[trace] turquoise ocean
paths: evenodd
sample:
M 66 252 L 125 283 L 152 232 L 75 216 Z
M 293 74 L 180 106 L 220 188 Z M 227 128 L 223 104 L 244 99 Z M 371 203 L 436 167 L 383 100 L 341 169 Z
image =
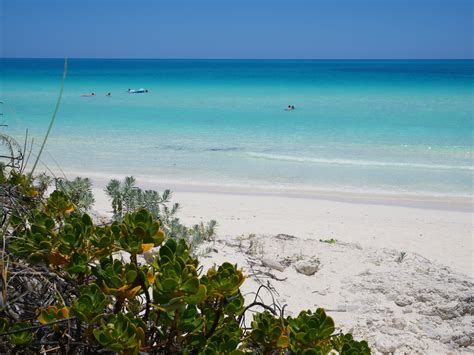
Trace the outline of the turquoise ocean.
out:
M 473 196 L 473 159 L 474 61 L 470 60 L 366 60 L 102 60 L 70 59 L 62 103 L 42 160 L 51 170 L 110 176 L 120 174 L 185 184 L 207 184 L 219 186 L 260 187 L 275 189 L 465 197 Z M 0 59 L 1 78 L 0 95 L 3 125 L 1 130 L 23 142 L 26 129 L 34 140 L 35 153 L 45 133 L 58 96 L 64 61 L 55 59 Z M 147 88 L 147 94 L 128 94 L 127 89 Z M 295 105 L 295 111 L 284 111 L 287 105 Z M 95 92 L 94 98 L 80 95 Z

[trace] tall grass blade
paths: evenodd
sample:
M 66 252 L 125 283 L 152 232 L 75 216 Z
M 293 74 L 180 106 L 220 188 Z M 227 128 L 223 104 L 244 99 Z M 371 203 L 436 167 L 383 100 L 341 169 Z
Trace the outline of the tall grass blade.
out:
M 31 171 L 29 175 L 32 176 L 39 161 L 45 145 L 49 136 L 56 117 L 57 113 L 59 109 L 62 96 L 63 95 L 64 85 L 67 73 L 67 57 L 64 62 L 64 67 L 63 74 L 60 91 L 56 106 L 53 114 L 46 134 L 42 144 Z

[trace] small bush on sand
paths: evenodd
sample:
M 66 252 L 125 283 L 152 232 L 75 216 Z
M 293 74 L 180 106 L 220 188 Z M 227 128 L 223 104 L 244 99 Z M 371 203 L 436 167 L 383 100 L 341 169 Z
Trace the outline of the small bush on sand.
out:
M 55 179 L 56 190 L 64 192 L 69 198 L 73 202 L 77 209 L 83 212 L 89 211 L 95 201 L 92 191 L 92 184 L 89 178 L 76 177 L 75 179 L 71 181 L 61 178 Z
M 170 190 L 164 190 L 162 194 L 154 190 L 143 190 L 137 186 L 135 178 L 131 177 L 127 177 L 121 182 L 114 179 L 107 184 L 105 191 L 111 201 L 114 220 L 121 221 L 126 213 L 136 212 L 140 209 L 146 209 L 150 214 L 153 220 L 159 221 L 161 227 L 165 232 L 167 236 L 178 240 L 182 239 L 186 241 L 194 253 L 203 242 L 214 241 L 217 222 L 213 220 L 188 227 L 181 223 L 179 219 L 176 215 L 180 207 L 178 203 L 171 204 L 171 200 L 172 194 Z

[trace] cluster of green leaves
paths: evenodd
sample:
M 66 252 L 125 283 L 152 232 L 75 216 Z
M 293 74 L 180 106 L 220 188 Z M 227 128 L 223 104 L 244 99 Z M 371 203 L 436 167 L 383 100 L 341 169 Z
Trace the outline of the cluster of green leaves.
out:
M 178 203 L 171 204 L 170 202 L 172 195 L 170 190 L 164 190 L 162 194 L 154 190 L 144 190 L 137 186 L 135 178 L 131 177 L 126 177 L 122 182 L 115 179 L 111 180 L 107 185 L 105 191 L 111 201 L 114 220 L 119 221 L 123 219 L 125 214 L 135 212 L 141 209 L 146 209 L 152 217 L 152 219 L 160 222 L 162 228 L 168 237 L 176 239 L 184 239 L 188 244 L 192 251 L 196 252 L 199 247 L 203 242 L 210 241 L 214 241 L 217 222 L 214 219 L 206 223 L 202 222 L 191 227 L 188 227 L 182 224 L 176 214 L 180 207 Z
M 0 184 L 2 187 L 2 191 L 10 190 L 11 191 L 15 190 L 21 192 L 23 196 L 24 200 L 18 203 L 26 203 L 30 201 L 28 198 L 32 198 L 38 196 L 38 189 L 35 187 L 31 178 L 14 170 L 8 169 L 5 165 L 0 163 Z M 6 200 L 1 202 L 6 203 Z M 25 207 L 30 207 L 29 205 Z
M 0 309 L 0 341 L 7 342 L 7 352 L 37 352 L 60 347 L 64 353 L 109 351 L 124 354 L 153 353 L 168 353 L 241 354 L 282 352 L 287 353 L 322 354 L 334 349 L 341 354 L 370 354 L 367 342 L 354 341 L 350 335 L 335 335 L 334 321 L 321 310 L 301 312 L 297 318 L 275 316 L 267 312 L 255 315 L 250 329 L 246 329 L 242 321 L 246 312 L 256 304 L 245 307 L 240 288 L 245 278 L 238 266 L 227 263 L 210 268 L 205 274 L 200 275 L 198 262 L 185 239 L 166 238 L 160 220 L 144 209 L 125 214 L 110 225 L 96 226 L 88 215 L 79 211 L 64 192 L 55 190 L 43 204 L 32 206 L 31 213 L 23 217 L 15 215 L 12 221 L 11 235 L 6 249 L 16 257 L 51 273 L 63 283 L 61 295 L 55 303 L 36 309 L 36 319 L 13 320 Z M 150 265 L 138 263 L 138 256 L 153 247 L 159 247 L 158 251 Z
M 7 231 L 12 215 L 22 219 L 26 218 L 32 209 L 37 208 L 41 202 L 43 194 L 46 188 L 39 179 L 34 179 L 15 170 L 8 167 L 0 162 L 0 226 L 3 231 Z
M 157 191 L 151 190 L 143 190 L 136 186 L 136 181 L 134 177 L 126 177 L 123 182 L 115 179 L 110 180 L 105 189 L 106 193 L 111 200 L 114 217 L 115 220 L 121 220 L 125 214 L 130 213 L 142 208 L 147 209 L 154 219 L 159 219 L 160 214 L 165 214 L 165 210 L 169 207 L 166 205 L 172 196 L 170 190 L 166 190 L 160 195 Z M 177 211 L 180 205 L 176 204 L 168 211 L 170 216 L 173 216 Z
M 297 317 L 277 318 L 267 311 L 255 315 L 252 324 L 252 329 L 246 341 L 246 346 L 253 349 L 259 353 L 270 353 L 275 350 L 286 351 L 297 354 L 301 353 L 310 355 L 327 354 L 334 350 L 341 354 L 370 354 L 370 350 L 366 341 L 354 341 L 351 334 L 335 334 L 335 325 L 333 319 L 325 314 L 324 309 L 319 308 L 313 313 L 310 311 L 301 311 Z
M 95 202 L 95 200 L 92 191 L 92 183 L 90 179 L 86 178 L 77 177 L 71 181 L 66 179 L 60 178 L 55 179 L 56 190 L 64 192 L 74 204 L 78 210 L 84 212 L 88 211 Z
M 8 339 L 11 344 L 16 347 L 20 347 L 28 346 L 33 340 L 33 336 L 32 332 L 27 329 L 31 326 L 30 322 L 25 321 L 23 322 L 17 322 L 11 326 L 8 323 L 7 319 L 4 318 L 0 318 L 0 332 L 11 331 L 16 331 L 8 335 Z
M 1 226 L 9 226 L 11 216 L 22 219 L 26 218 L 26 214 L 28 214 L 40 205 L 48 188 L 51 184 L 52 180 L 49 176 L 43 174 L 35 177 L 21 173 L 18 169 L 13 169 L 0 162 L 0 218 Z M 74 204 L 74 208 L 84 212 L 90 209 L 94 201 L 92 193 L 92 186 L 89 179 L 77 177 L 74 181 L 68 181 L 64 179 L 55 179 L 56 183 L 56 189 L 64 193 L 69 201 Z

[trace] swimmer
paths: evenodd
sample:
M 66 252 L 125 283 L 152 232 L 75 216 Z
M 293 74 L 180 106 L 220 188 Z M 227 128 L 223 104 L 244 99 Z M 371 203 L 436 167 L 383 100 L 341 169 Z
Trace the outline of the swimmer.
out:
M 111 95 L 111 93 L 109 92 L 105 95 L 108 97 L 112 96 Z

